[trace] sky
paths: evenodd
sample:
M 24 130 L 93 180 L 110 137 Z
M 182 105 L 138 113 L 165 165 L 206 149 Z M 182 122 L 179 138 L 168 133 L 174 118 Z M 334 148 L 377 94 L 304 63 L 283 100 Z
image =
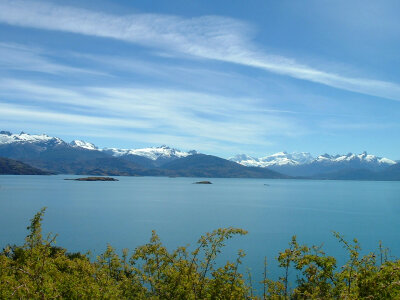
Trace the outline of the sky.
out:
M 0 129 L 14 132 L 43 133 L 69 141 L 79 139 L 91 142 L 100 147 L 139 148 L 164 144 L 184 150 L 195 149 L 204 153 L 227 157 L 242 153 L 258 157 L 281 151 L 338 154 L 366 152 L 400 160 L 400 12 L 400 1 L 339 0 L 277 1 L 260 0 L 242 1 L 170 0 L 71 1 L 0 0 Z

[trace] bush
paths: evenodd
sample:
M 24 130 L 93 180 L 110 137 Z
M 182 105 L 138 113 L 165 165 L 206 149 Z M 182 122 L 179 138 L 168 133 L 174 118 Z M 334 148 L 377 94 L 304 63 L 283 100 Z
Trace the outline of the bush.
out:
M 28 235 L 23 246 L 7 246 L 0 254 L 0 299 L 49 299 L 53 298 L 70 299 L 333 299 L 387 299 L 400 298 L 400 262 L 396 260 L 391 261 L 387 259 L 387 251 L 380 244 L 379 260 L 374 253 L 361 257 L 357 239 L 350 244 L 335 232 L 335 235 L 349 253 L 349 261 L 339 269 L 335 257 L 325 255 L 320 247 L 310 247 L 298 244 L 296 237 L 292 238 L 289 248 L 279 254 L 278 259 L 279 266 L 283 268 L 283 276 L 276 281 L 266 278 L 266 259 L 264 277 L 261 283 L 264 287 L 263 295 L 254 295 L 249 275 L 250 282 L 246 281 L 238 269 L 245 254 L 239 249 L 236 260 L 218 267 L 215 262 L 227 240 L 236 235 L 243 235 L 248 233 L 242 229 L 230 228 L 218 229 L 201 237 L 193 251 L 189 251 L 187 247 L 179 247 L 171 253 L 164 247 L 154 230 L 148 244 L 138 247 L 131 254 L 125 248 L 120 257 L 109 244 L 104 253 L 98 256 L 94 261 L 90 261 L 89 254 L 69 253 L 64 249 L 54 245 L 56 236 L 50 234 L 43 238 L 41 225 L 45 209 L 41 209 L 31 221 Z M 299 273 L 296 287 L 290 291 L 288 287 L 290 268 L 296 269 Z

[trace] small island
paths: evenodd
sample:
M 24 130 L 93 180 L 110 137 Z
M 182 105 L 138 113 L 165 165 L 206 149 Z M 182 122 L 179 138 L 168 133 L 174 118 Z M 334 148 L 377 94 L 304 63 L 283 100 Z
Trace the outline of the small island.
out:
M 212 182 L 208 181 L 200 181 L 198 182 L 193 183 L 195 184 L 212 184 Z
M 87 177 L 83 178 L 69 179 L 63 179 L 66 180 L 83 181 L 118 181 L 120 180 L 110 177 Z

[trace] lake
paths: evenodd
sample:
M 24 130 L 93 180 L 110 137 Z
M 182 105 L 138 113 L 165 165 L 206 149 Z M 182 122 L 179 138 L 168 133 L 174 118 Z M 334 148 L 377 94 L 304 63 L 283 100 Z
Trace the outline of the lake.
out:
M 273 261 L 280 251 L 284 250 L 293 235 L 297 235 L 300 243 L 323 244 L 326 252 L 344 259 L 345 252 L 332 235 L 332 231 L 338 231 L 349 240 L 357 236 L 365 252 L 376 250 L 380 239 L 389 248 L 393 256 L 400 256 L 400 182 L 333 181 L 245 179 L 234 179 L 208 178 L 213 185 L 197 185 L 191 183 L 205 179 L 191 178 L 138 177 L 117 177 L 119 182 L 87 182 L 67 181 L 63 179 L 78 177 L 69 175 L 45 176 L 14 176 L 2 175 L 0 179 L 0 248 L 9 243 L 22 243 L 27 232 L 26 228 L 34 214 L 43 207 L 47 207 L 44 223 L 44 231 L 58 233 L 57 245 L 72 251 L 92 251 L 97 254 L 105 249 L 107 242 L 119 250 L 123 248 L 132 249 L 147 242 L 154 228 L 170 249 L 179 245 L 193 244 L 202 233 L 221 227 L 239 227 L 250 231 L 247 236 L 234 238 L 223 253 L 223 259 L 231 258 L 238 248 L 244 249 L 247 254 L 243 264 L 252 270 L 254 280 L 261 280 L 264 256 L 268 257 L 270 277 L 282 275 Z

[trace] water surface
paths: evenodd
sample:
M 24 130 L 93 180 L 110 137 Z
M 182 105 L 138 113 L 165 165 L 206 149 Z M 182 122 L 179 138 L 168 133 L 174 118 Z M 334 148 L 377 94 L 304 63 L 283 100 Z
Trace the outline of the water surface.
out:
M 270 272 L 273 278 L 280 274 L 272 260 L 286 247 L 292 235 L 297 235 L 300 241 L 311 244 L 323 244 L 328 253 L 344 258 L 344 251 L 331 235 L 332 230 L 339 232 L 349 239 L 357 237 L 365 250 L 376 250 L 379 240 L 389 247 L 393 255 L 400 256 L 400 241 L 399 237 L 400 219 L 400 182 L 332 181 L 245 179 L 210 179 L 213 185 L 197 185 L 191 183 L 205 179 L 187 178 L 140 177 L 118 177 L 119 182 L 87 182 L 65 181 L 64 178 L 74 178 L 68 175 L 46 176 L 4 176 L 0 177 L 0 248 L 9 243 L 23 243 L 29 219 L 41 208 L 47 206 L 43 230 L 60 234 L 56 243 L 72 251 L 83 251 L 90 250 L 96 253 L 103 251 L 108 243 L 119 249 L 128 248 L 132 249 L 147 242 L 153 229 L 157 231 L 167 246 L 171 248 L 180 245 L 193 244 L 202 233 L 221 227 L 235 226 L 248 230 L 249 235 L 234 240 L 223 254 L 229 259 L 240 247 L 248 253 L 244 263 L 257 277 L 262 271 L 263 256 L 267 256 L 270 261 Z

